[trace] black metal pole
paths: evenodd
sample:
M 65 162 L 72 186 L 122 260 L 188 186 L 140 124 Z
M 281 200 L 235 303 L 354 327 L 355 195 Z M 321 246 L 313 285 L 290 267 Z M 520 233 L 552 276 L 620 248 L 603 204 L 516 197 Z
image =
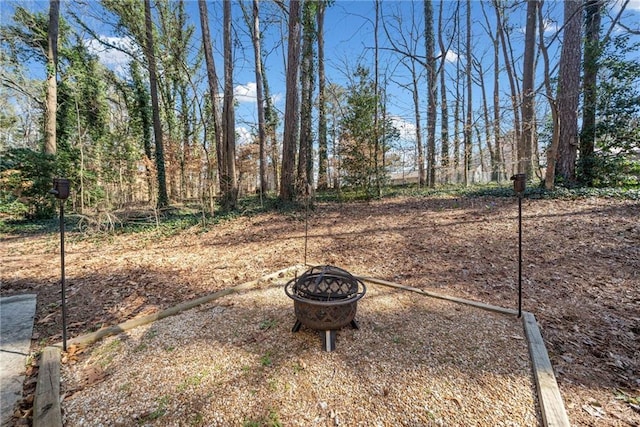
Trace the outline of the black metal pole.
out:
M 518 262 L 519 262 L 518 269 L 518 318 L 521 318 L 522 314 L 522 195 L 520 192 L 518 195 L 518 224 L 519 240 L 518 247 L 519 251 Z
M 61 267 L 61 288 L 62 310 L 62 329 L 63 347 L 63 351 L 67 351 L 67 336 L 66 307 L 65 284 L 65 259 L 64 236 L 65 231 L 64 220 L 64 200 L 60 199 L 60 233 Z

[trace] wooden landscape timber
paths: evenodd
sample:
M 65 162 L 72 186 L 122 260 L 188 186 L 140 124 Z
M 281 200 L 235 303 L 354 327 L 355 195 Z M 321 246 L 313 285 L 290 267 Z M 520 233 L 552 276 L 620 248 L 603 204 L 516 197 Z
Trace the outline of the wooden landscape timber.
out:
M 549 357 L 534 315 L 528 312 L 523 312 L 522 321 L 528 345 L 543 423 L 544 427 L 555 426 L 562 427 L 570 425 Z M 54 346 L 46 347 L 42 353 L 34 409 L 33 427 L 53 427 L 62 426 L 59 395 L 60 391 L 60 354 L 61 342 Z M 298 264 L 264 276 L 259 279 L 243 283 L 175 306 L 154 314 L 130 320 L 126 322 L 69 340 L 70 345 L 86 346 L 108 336 L 132 329 L 176 314 L 233 293 L 253 288 L 266 280 L 282 277 L 287 274 L 301 270 L 306 266 Z M 414 292 L 429 297 L 466 305 L 509 316 L 516 316 L 518 311 L 457 297 L 454 297 L 371 277 L 355 276 L 360 280 L 374 284 Z

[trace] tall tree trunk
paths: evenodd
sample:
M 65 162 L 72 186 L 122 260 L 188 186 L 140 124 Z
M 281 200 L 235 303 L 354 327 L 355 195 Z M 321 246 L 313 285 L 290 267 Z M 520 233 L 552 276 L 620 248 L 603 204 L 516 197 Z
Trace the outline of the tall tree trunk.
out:
M 549 58 L 548 51 L 545 43 L 544 36 L 545 20 L 542 11 L 542 0 L 538 9 L 538 25 L 539 41 L 540 50 L 542 54 L 544 70 L 544 82 L 546 97 L 549 102 L 552 115 L 552 136 L 551 143 L 546 153 L 547 161 L 544 183 L 547 190 L 553 190 L 555 183 L 555 176 L 557 156 L 559 141 L 559 121 L 557 103 L 553 95 L 553 90 L 551 82 Z
M 312 113 L 314 81 L 314 50 L 313 48 L 316 29 L 315 28 L 314 4 L 309 1 L 305 1 L 303 7 L 303 22 L 302 26 L 303 30 L 301 69 L 300 79 L 301 86 L 300 136 L 297 175 L 298 187 L 298 191 L 302 197 L 309 187 L 313 185 L 312 126 Z
M 152 105 L 153 124 L 155 141 L 155 157 L 157 173 L 158 189 L 158 197 L 157 204 L 159 208 L 168 206 L 169 202 L 167 192 L 165 166 L 164 159 L 163 138 L 162 125 L 160 120 L 156 68 L 156 62 L 154 49 L 150 0 L 144 0 L 145 14 L 145 33 L 146 39 L 145 50 L 145 54 L 148 64 L 150 83 L 150 89 Z
M 286 77 L 285 121 L 284 125 L 283 148 L 280 193 L 280 199 L 287 201 L 293 201 L 295 197 L 295 185 L 294 178 L 296 143 L 298 139 L 299 113 L 298 74 L 300 58 L 300 38 L 301 34 L 300 11 L 300 1 L 290 1 L 289 6 L 288 39 Z
M 580 180 L 587 185 L 592 185 L 594 177 L 594 162 L 595 140 L 596 116 L 597 86 L 598 60 L 600 56 L 600 38 L 601 10 L 603 6 L 603 0 L 586 0 L 586 6 L 584 52 L 584 75 L 583 79 L 584 103 L 582 122 L 582 129 L 580 137 L 580 155 L 579 166 Z
M 450 160 L 449 155 L 449 116 L 446 89 L 446 77 L 445 68 L 447 52 L 442 35 L 443 30 L 442 23 L 442 17 L 444 5 L 444 2 L 441 2 L 439 10 L 438 23 L 438 42 L 441 54 L 440 76 L 441 98 L 441 158 L 442 176 L 443 182 L 448 183 L 449 179 L 449 172 L 448 174 Z
M 326 83 L 324 59 L 324 18 L 326 6 L 326 2 L 322 0 L 318 2 L 318 8 L 316 17 L 317 21 L 317 38 L 318 60 L 318 157 L 318 189 L 324 189 L 328 188 L 328 177 L 327 173 L 328 165 L 327 121 L 326 110 L 325 87 Z
M 509 55 L 508 41 L 503 20 L 503 8 L 499 0 L 493 0 L 496 14 L 496 22 L 497 32 L 500 40 L 500 44 L 502 48 L 505 65 L 505 69 L 508 78 L 511 94 L 511 103 L 512 103 L 514 126 L 513 124 L 515 138 L 516 142 L 521 140 L 521 116 L 519 102 L 519 95 L 518 86 L 514 75 L 513 66 L 514 61 L 511 55 Z
M 492 172 L 495 168 L 494 164 L 496 157 L 494 151 L 495 150 L 491 142 L 491 122 L 489 116 L 489 112 L 484 75 L 484 70 L 481 61 L 474 60 L 474 66 L 478 74 L 478 81 L 481 93 L 482 105 L 482 110 L 484 122 L 484 130 L 487 147 L 489 154 L 489 158 Z M 480 155 L 481 169 L 484 174 L 485 171 L 485 166 L 483 154 L 481 147 L 481 139 L 480 137 L 481 133 L 476 124 L 476 131 L 478 136 L 478 140 Z
M 378 197 L 382 197 L 381 179 L 379 167 L 380 143 L 379 114 L 380 97 L 379 84 L 379 50 L 378 33 L 380 17 L 380 0 L 375 0 L 374 40 L 374 90 L 375 98 L 374 121 L 374 144 L 373 169 L 375 172 L 375 183 Z
M 256 80 L 256 92 L 257 102 L 258 124 L 259 150 L 259 163 L 260 191 L 264 195 L 267 191 L 267 176 L 266 169 L 267 165 L 266 146 L 265 111 L 264 103 L 262 67 L 262 60 L 260 34 L 259 13 L 259 0 L 253 0 L 252 17 L 252 36 L 254 51 L 255 72 Z
M 467 27 L 466 40 L 466 62 L 465 66 L 467 97 L 466 101 L 467 105 L 466 110 L 466 118 L 464 128 L 464 181 L 465 185 L 469 185 L 469 173 L 471 166 L 472 144 L 472 86 L 471 63 L 472 54 L 471 41 L 471 1 L 467 0 L 467 10 L 466 23 Z
M 427 77 L 428 97 L 427 102 L 428 106 L 427 111 L 427 156 L 428 184 L 431 188 L 435 187 L 435 172 L 436 168 L 435 159 L 435 140 L 437 107 L 437 67 L 435 53 L 435 46 L 433 22 L 433 5 L 432 0 L 424 0 L 425 38 L 425 43 L 427 67 Z M 445 51 L 441 54 L 445 55 Z
M 47 68 L 46 73 L 47 89 L 46 93 L 45 126 L 45 136 L 44 153 L 52 155 L 56 154 L 57 148 L 56 135 L 57 93 L 57 75 L 58 53 L 59 10 L 60 4 L 59 0 L 50 0 L 48 35 Z
M 462 78 L 460 60 L 456 61 L 456 75 L 455 84 L 456 94 L 454 102 L 454 138 L 453 161 L 454 165 L 453 172 L 454 182 L 459 183 L 460 148 L 460 125 L 462 121 L 461 114 L 462 116 L 461 107 L 464 96 L 460 89 L 460 82 Z M 461 52 L 461 44 L 460 40 L 462 31 L 457 31 L 456 38 L 457 43 L 456 50 L 457 52 Z M 460 7 L 456 7 L 456 18 L 457 22 L 460 22 Z M 457 28 L 461 28 L 460 24 Z
M 223 148 L 223 134 L 221 122 L 221 118 L 218 101 L 218 90 L 219 84 L 212 52 L 212 46 L 208 21 L 207 0 L 198 0 L 202 33 L 203 46 L 207 71 L 209 94 L 211 103 L 214 137 L 216 151 L 219 186 L 222 191 L 223 185 L 223 175 L 227 173 L 222 171 L 226 169 L 225 154 Z
M 574 184 L 576 180 L 575 172 L 578 143 L 578 118 L 577 113 L 580 90 L 581 40 L 582 8 L 580 0 L 564 0 L 564 34 L 560 60 L 560 64 L 558 80 L 558 99 L 559 133 L 558 161 L 556 167 L 556 174 L 562 178 L 564 182 L 570 185 Z
M 418 77 L 418 73 L 416 72 L 415 61 L 411 59 L 412 85 L 412 91 L 414 106 L 414 111 L 416 130 L 416 143 L 418 162 L 418 168 L 419 186 L 422 187 L 425 185 L 425 166 L 422 142 L 421 120 L 419 96 Z
M 519 173 L 524 173 L 531 178 L 534 143 L 537 148 L 537 142 L 535 132 L 536 127 L 535 118 L 534 102 L 535 98 L 534 87 L 534 69 L 536 30 L 536 24 L 538 0 L 527 0 L 526 28 L 524 52 L 522 89 L 523 95 L 522 114 L 523 132 L 521 141 L 518 141 L 518 169 Z
M 227 175 L 223 177 L 225 184 L 225 191 L 222 196 L 225 208 L 230 209 L 235 209 L 237 203 L 238 191 L 238 187 L 236 174 L 235 153 L 235 116 L 233 86 L 233 64 L 232 51 L 231 28 L 231 1 L 223 1 L 224 45 L 224 91 L 223 112 L 224 128 L 223 132 L 226 167 L 225 171 Z
M 493 120 L 493 124 L 494 148 L 496 157 L 493 170 L 492 168 L 492 179 L 499 182 L 506 178 L 505 173 L 504 157 L 502 151 L 501 116 L 500 93 L 500 87 L 499 83 L 500 79 L 500 64 L 499 57 L 500 41 L 498 37 L 493 38 L 494 60 L 494 74 L 493 97 L 493 111 L 494 115 Z

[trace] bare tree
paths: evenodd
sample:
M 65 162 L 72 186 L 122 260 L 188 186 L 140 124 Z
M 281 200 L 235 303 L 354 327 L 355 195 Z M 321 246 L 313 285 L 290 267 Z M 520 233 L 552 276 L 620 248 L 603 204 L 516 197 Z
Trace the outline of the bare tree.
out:
M 150 90 L 152 106 L 153 125 L 155 142 L 155 159 L 158 184 L 158 197 L 157 204 L 160 208 L 168 206 L 169 202 L 167 192 L 164 156 L 162 125 L 160 119 L 160 115 L 158 95 L 156 65 L 156 61 L 154 49 L 150 0 L 144 0 L 145 18 L 145 34 L 146 38 L 145 49 L 145 55 L 147 59 L 150 82 Z
M 469 173 L 471 166 L 472 142 L 472 84 L 471 65 L 472 57 L 471 34 L 471 0 L 466 0 L 467 7 L 466 24 L 467 28 L 466 37 L 466 61 L 465 68 L 467 96 L 466 117 L 464 127 L 464 181 L 465 185 L 469 185 Z
M 318 158 L 318 189 L 324 189 L 328 188 L 328 177 L 327 173 L 328 165 L 327 121 L 326 112 L 326 100 L 325 89 L 326 83 L 324 59 L 324 20 L 326 5 L 326 0 L 319 0 L 316 18 L 317 22 L 317 38 L 318 60 Z
M 527 4 L 526 27 L 524 53 L 522 91 L 523 89 L 522 117 L 523 129 L 522 140 L 518 142 L 518 169 L 519 173 L 525 173 L 527 176 L 531 176 L 534 144 L 537 146 L 535 131 L 536 127 L 535 118 L 534 102 L 535 98 L 534 87 L 534 69 L 537 10 L 538 6 L 538 0 L 528 0 Z
M 432 0 L 424 0 L 425 39 L 426 64 L 427 74 L 427 140 L 427 157 L 428 183 L 429 187 L 435 187 L 435 172 L 436 168 L 435 161 L 435 140 L 437 108 L 437 60 L 435 54 L 435 47 L 433 17 L 433 7 Z M 443 57 L 446 52 L 442 52 Z
M 304 1 L 302 14 L 303 18 L 302 27 L 303 31 L 302 40 L 302 51 L 300 79 L 301 83 L 300 126 L 300 136 L 297 173 L 298 187 L 298 192 L 302 195 L 304 195 L 309 186 L 313 186 L 313 169 L 312 114 L 314 83 L 314 44 L 316 32 L 315 23 L 315 10 L 316 4 L 309 1 Z
M 222 171 L 224 184 L 222 197 L 224 208 L 233 209 L 237 206 L 238 188 L 236 173 L 235 157 L 236 153 L 235 144 L 235 114 L 233 88 L 233 65 L 231 31 L 231 1 L 223 1 L 223 23 L 224 29 L 223 34 L 224 44 L 224 75 L 223 126 L 223 136 L 226 166 Z
M 217 157 L 218 173 L 220 188 L 222 188 L 221 176 L 220 171 L 224 170 L 224 157 L 221 118 L 218 101 L 218 90 L 219 84 L 212 52 L 212 46 L 209 28 L 208 19 L 207 3 L 206 0 L 198 0 L 202 33 L 203 46 L 207 71 L 209 92 L 211 100 L 211 105 L 214 137 Z M 210 167 L 207 172 L 210 180 L 211 176 Z M 210 200 L 212 200 L 212 194 L 210 194 Z
M 47 32 L 48 38 L 47 65 L 47 70 L 46 77 L 47 85 L 45 111 L 44 119 L 45 123 L 45 137 L 44 152 L 51 155 L 56 154 L 57 148 L 56 133 L 57 95 L 57 81 L 58 47 L 59 11 L 60 4 L 59 0 L 50 0 L 49 19 L 49 24 Z
M 300 1 L 294 1 L 289 2 L 288 42 L 287 54 L 286 81 L 285 118 L 283 141 L 283 149 L 280 191 L 280 199 L 287 201 L 292 201 L 295 197 L 295 186 L 294 177 L 296 145 L 298 138 L 299 113 L 298 74 L 300 62 L 300 39 L 301 33 L 300 10 Z
M 254 50 L 254 56 L 256 83 L 257 111 L 258 115 L 259 160 L 260 192 L 264 195 L 267 191 L 267 179 L 266 168 L 267 164 L 266 147 L 265 110 L 263 88 L 263 75 L 262 64 L 260 23 L 259 18 L 259 0 L 253 0 L 252 15 L 252 39 Z

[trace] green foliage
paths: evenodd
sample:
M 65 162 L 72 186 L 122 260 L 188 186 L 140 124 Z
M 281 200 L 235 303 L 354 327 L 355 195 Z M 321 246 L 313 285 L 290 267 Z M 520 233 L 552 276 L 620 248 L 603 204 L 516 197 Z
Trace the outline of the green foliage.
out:
M 614 37 L 599 60 L 599 68 L 597 102 L 597 120 L 595 132 L 596 141 L 596 154 L 587 162 L 583 162 L 580 172 L 586 177 L 586 184 L 601 187 L 638 185 L 640 181 L 640 65 L 637 61 L 630 59 L 628 54 L 640 48 L 640 43 L 630 43 L 629 35 Z
M 55 213 L 55 198 L 48 193 L 52 186 L 52 182 L 56 169 L 54 158 L 39 152 L 24 148 L 14 148 L 2 153 L 0 164 L 0 213 L 16 216 L 20 215 L 29 218 L 49 218 Z
M 356 72 L 357 81 L 353 82 L 348 89 L 346 112 L 341 122 L 341 141 L 339 151 L 342 162 L 341 169 L 345 183 L 363 191 L 366 199 L 371 198 L 374 194 L 373 190 L 375 185 L 384 185 L 388 178 L 384 160 L 385 152 L 389 150 L 390 142 L 398 137 L 398 133 L 388 120 L 378 117 L 376 130 L 376 111 L 380 114 L 383 110 L 379 97 L 375 92 L 375 83 L 371 78 L 366 68 L 359 66 Z

